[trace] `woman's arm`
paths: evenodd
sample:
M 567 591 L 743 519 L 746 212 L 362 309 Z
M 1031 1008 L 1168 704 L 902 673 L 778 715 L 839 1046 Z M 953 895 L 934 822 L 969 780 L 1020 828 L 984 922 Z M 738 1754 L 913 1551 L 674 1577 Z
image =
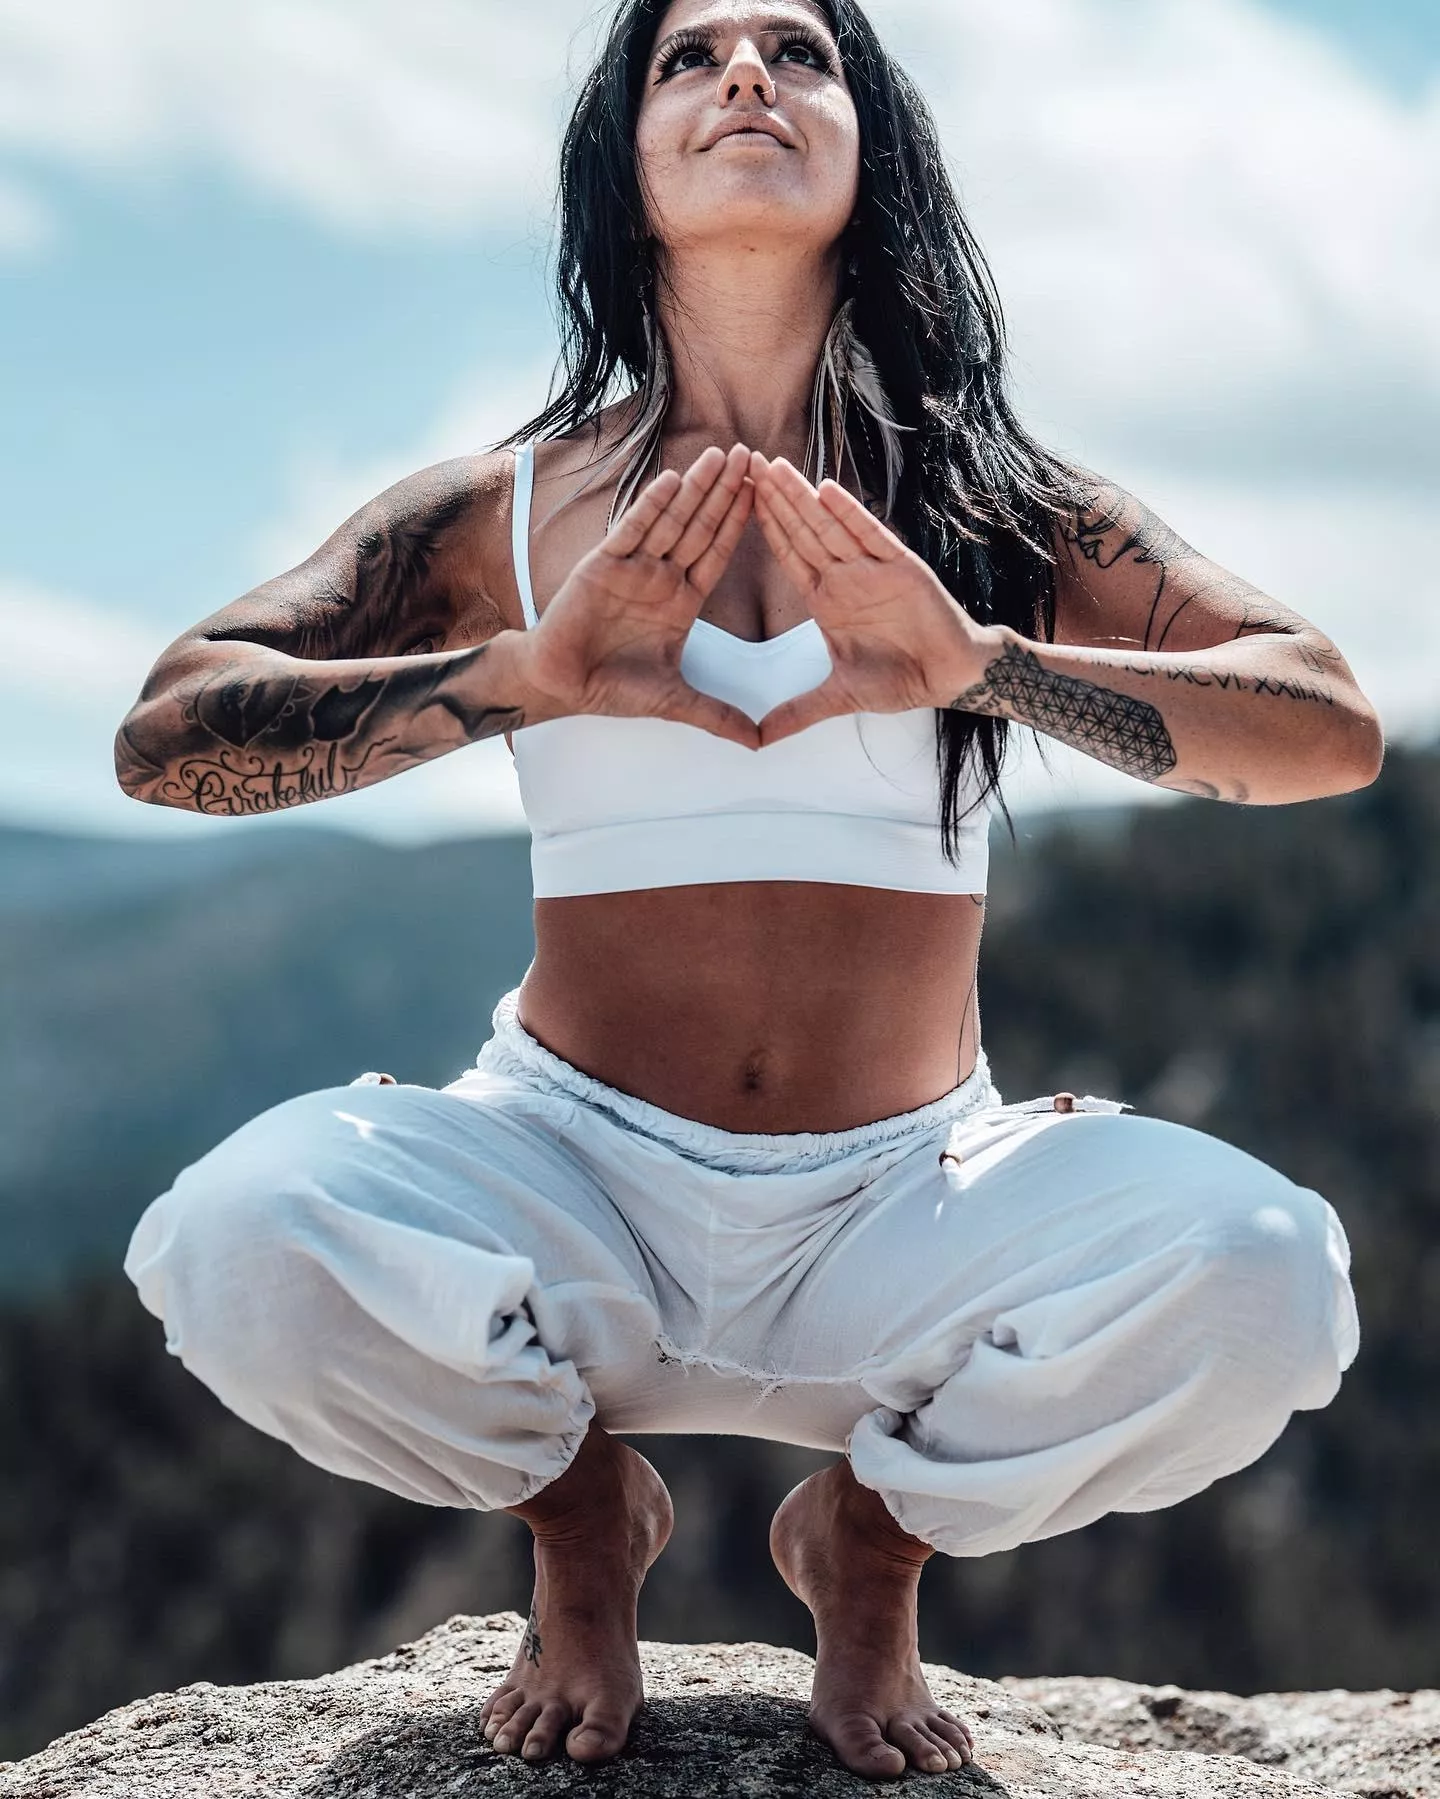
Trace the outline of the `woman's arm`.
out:
M 1147 782 L 1192 794 L 1239 803 L 1277 804 L 1348 791 L 1373 781 L 1382 762 L 1383 740 L 1378 719 L 1336 646 L 1312 624 L 1194 551 L 1133 496 L 1099 481 L 1057 536 L 1056 641 L 1038 644 L 1002 627 L 980 678 L 952 700 L 955 707 L 1014 719 Z
M 510 478 L 488 457 L 440 465 L 392 488 L 345 525 L 307 562 L 206 620 L 164 652 L 116 738 L 116 772 L 125 791 L 142 800 L 226 817 L 264 813 L 358 789 L 477 740 L 574 714 L 664 718 L 690 724 L 753 750 L 759 733 L 747 714 L 688 685 L 679 673 L 683 644 L 703 602 L 727 565 L 749 517 L 748 451 L 706 451 L 682 477 L 670 471 L 652 481 L 599 546 L 579 561 L 532 630 L 507 629 L 484 576 L 490 559 L 510 555 Z
M 1025 723 L 1146 782 L 1239 803 L 1280 803 L 1346 791 L 1374 780 L 1384 751 L 1378 720 L 1336 647 L 1313 626 L 1195 553 L 1127 494 L 1099 483 L 1057 536 L 1056 642 L 1035 642 L 1006 627 L 978 625 L 926 565 L 844 488 L 826 481 L 817 492 L 788 462 L 752 455 L 757 515 L 777 562 L 804 594 L 825 635 L 833 670 L 820 685 L 776 707 L 761 724 L 764 747 L 828 718 L 854 712 L 953 707 Z
M 360 788 L 466 744 L 525 724 L 513 650 L 522 633 L 507 630 L 482 581 L 488 515 L 503 503 L 496 458 L 465 458 L 427 469 L 389 489 L 339 528 L 311 558 L 202 621 L 163 652 L 116 736 L 116 770 L 121 786 L 136 799 L 225 817 L 268 812 Z

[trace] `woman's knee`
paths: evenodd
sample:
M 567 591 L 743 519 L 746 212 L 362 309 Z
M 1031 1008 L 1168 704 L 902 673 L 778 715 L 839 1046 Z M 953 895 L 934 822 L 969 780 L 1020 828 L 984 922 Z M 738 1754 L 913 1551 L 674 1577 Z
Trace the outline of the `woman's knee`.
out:
M 244 1412 L 243 1393 L 264 1394 L 309 1383 L 323 1347 L 333 1280 L 316 1250 L 325 1210 L 343 1204 L 344 1160 L 336 1140 L 337 1090 L 323 1090 L 294 1098 L 255 1118 L 180 1173 L 172 1187 L 145 1211 L 132 1236 L 124 1267 L 147 1307 L 166 1323 L 167 1348 L 226 1400 Z
M 1318 1193 L 1302 1187 L 1247 1154 L 1209 1138 L 1195 1170 L 1181 1185 L 1181 1203 L 1188 1214 L 1184 1234 L 1198 1256 L 1196 1292 L 1207 1334 L 1222 1364 L 1243 1369 L 1247 1379 L 1270 1383 L 1292 1411 L 1327 1405 L 1358 1348 L 1358 1320 L 1349 1277 L 1350 1249 L 1336 1212 Z

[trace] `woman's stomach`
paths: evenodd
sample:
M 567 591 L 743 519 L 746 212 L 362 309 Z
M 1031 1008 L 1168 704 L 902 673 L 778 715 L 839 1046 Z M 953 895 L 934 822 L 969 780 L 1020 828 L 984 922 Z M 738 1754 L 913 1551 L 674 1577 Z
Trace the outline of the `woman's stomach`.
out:
M 670 1111 L 726 1130 L 772 1133 L 845 1130 L 922 1106 L 942 1096 L 972 1072 L 980 1042 L 975 970 L 984 915 L 983 896 L 914 893 L 837 884 L 764 881 L 646 889 L 538 900 L 535 908 L 536 956 L 519 989 L 519 1022 L 547 1048 L 594 1078 Z

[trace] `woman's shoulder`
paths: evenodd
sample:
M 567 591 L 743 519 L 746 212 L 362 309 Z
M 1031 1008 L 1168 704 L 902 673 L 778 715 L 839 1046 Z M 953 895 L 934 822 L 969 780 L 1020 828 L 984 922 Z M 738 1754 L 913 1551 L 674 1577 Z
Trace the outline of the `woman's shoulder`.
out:
M 382 563 L 399 579 L 448 592 L 456 610 L 451 640 L 483 639 L 499 629 L 524 625 L 511 559 L 511 507 L 514 460 L 511 448 L 502 447 L 459 454 L 415 469 L 381 492 L 336 534 L 353 537 L 359 558 Z
M 623 440 L 634 413 L 633 398 L 612 403 L 564 432 L 549 435 L 535 442 L 535 478 L 538 489 L 558 488 L 573 489 L 578 485 L 587 486 L 599 467 Z

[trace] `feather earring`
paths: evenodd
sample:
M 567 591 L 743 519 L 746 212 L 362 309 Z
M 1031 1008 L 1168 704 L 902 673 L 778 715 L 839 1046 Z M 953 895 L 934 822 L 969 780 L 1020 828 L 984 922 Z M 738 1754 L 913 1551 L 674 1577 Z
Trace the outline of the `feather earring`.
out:
M 859 471 L 847 430 L 848 407 L 852 397 L 872 420 L 881 440 L 885 464 L 885 519 L 891 518 L 905 461 L 900 433 L 914 429 L 897 423 L 876 364 L 853 328 L 853 301 L 846 301 L 837 313 L 822 350 L 812 392 L 810 434 L 806 455 L 806 475 L 817 488 L 827 475 L 830 450 L 833 445 L 836 479 L 840 478 L 847 454 L 859 480 Z

